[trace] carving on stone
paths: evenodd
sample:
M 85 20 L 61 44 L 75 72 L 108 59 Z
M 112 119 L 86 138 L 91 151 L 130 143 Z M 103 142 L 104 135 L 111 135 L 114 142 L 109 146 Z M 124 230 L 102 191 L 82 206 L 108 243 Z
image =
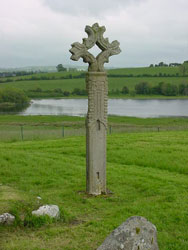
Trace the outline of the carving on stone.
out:
M 121 51 L 119 47 L 119 42 L 116 40 L 111 43 L 110 44 L 108 38 L 104 38 L 103 35 L 106 30 L 105 26 L 100 27 L 96 22 L 92 27 L 90 26 L 86 26 L 84 31 L 88 34 L 88 38 L 84 38 L 82 44 L 78 42 L 76 42 L 71 45 L 73 47 L 69 50 L 72 54 L 71 59 L 77 61 L 82 57 L 84 62 L 89 63 L 89 66 L 88 71 L 93 72 L 104 72 L 104 63 L 110 62 L 109 61 L 109 57 L 113 55 L 119 54 Z M 95 58 L 88 50 L 92 48 L 95 44 L 103 51 Z
M 107 129 L 107 107 L 108 97 L 107 99 L 108 90 L 106 78 L 102 79 L 101 81 L 93 79 L 93 81 L 91 77 L 89 81 L 87 81 L 87 85 L 86 87 L 88 94 L 88 100 L 89 98 L 88 105 L 88 115 L 87 113 L 88 126 L 91 126 L 92 123 L 98 121 L 100 127 L 102 124 L 105 128 L 106 131 Z
M 88 35 L 88 38 L 84 38 L 82 44 L 77 42 L 72 44 L 72 48 L 70 49 L 71 55 L 72 53 L 71 59 L 76 61 L 83 57 L 83 62 L 89 63 L 88 71 L 89 71 L 86 75 L 86 87 L 88 95 L 88 111 L 86 119 L 86 191 L 90 194 L 95 195 L 99 195 L 106 192 L 106 143 L 107 121 L 108 93 L 108 88 L 107 75 L 104 69 L 104 63 L 108 62 L 110 56 L 115 55 L 120 53 L 119 42 L 117 41 L 109 42 L 108 38 L 104 38 L 103 35 L 106 30 L 104 26 L 100 27 L 96 22 L 93 26 L 86 26 L 85 30 Z M 88 51 L 90 49 L 96 45 L 101 49 L 101 51 L 96 58 Z

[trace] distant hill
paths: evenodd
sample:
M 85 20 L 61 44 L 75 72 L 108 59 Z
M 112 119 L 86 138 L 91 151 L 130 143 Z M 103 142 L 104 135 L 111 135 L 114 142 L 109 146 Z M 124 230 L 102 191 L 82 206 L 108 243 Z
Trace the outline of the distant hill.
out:
M 15 71 L 13 72 L 22 71 L 40 71 L 49 72 L 53 72 L 57 71 L 55 66 L 29 66 L 27 67 L 10 68 L 0 68 L 0 72 L 11 72 Z
M 57 72 L 56 66 L 29 66 L 25 67 L 11 68 L 0 68 L 0 72 L 13 72 L 22 71 L 26 71 L 31 72 L 29 71 L 40 72 Z M 88 68 L 85 66 L 77 66 L 75 67 L 71 65 L 63 65 L 64 67 L 69 68 L 76 68 L 78 70 L 85 70 Z
M 171 75 L 175 75 L 180 73 L 179 71 L 179 67 L 177 66 L 175 67 L 145 67 L 125 68 L 114 68 L 106 67 L 104 68 L 108 71 L 108 75 L 118 75 L 127 76 L 129 75 L 136 76 L 150 75 L 155 76 L 153 75 L 159 76 L 159 74 L 163 74 L 161 76 L 165 74 L 167 75 L 165 76 Z M 23 71 L 32 72 L 30 71 L 37 72 L 57 72 L 56 66 L 28 66 L 28 67 L 8 68 L 0 68 L 0 73 L 3 72 L 14 72 Z M 63 66 L 67 68 L 71 71 L 71 68 L 75 68 L 79 71 L 81 70 L 83 71 L 87 71 L 87 66 L 75 66 L 69 65 L 64 64 Z

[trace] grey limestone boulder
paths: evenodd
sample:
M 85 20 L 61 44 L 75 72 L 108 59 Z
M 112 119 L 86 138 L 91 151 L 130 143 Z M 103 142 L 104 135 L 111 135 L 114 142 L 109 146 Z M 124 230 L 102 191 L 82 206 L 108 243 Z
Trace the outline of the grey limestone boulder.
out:
M 158 250 L 157 237 L 157 232 L 156 228 L 153 224 L 143 217 L 138 216 L 134 216 L 129 218 L 117 228 L 107 237 L 103 243 L 97 250 L 119 250 L 123 249 L 128 250 Z
M 40 209 L 32 211 L 32 214 L 37 216 L 48 215 L 49 217 L 58 219 L 60 215 L 59 207 L 56 205 L 45 205 L 40 207 L 38 208 Z
M 15 218 L 16 217 L 8 213 L 3 213 L 5 214 L 0 215 L 0 224 L 12 224 L 14 222 Z

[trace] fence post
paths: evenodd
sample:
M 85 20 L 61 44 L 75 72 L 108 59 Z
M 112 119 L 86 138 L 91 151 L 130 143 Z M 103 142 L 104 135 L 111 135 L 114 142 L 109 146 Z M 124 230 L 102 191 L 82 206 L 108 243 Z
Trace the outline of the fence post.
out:
M 64 137 L 64 125 L 62 125 L 62 137 Z
M 158 133 L 160 129 L 160 128 L 159 126 L 158 129 Z
M 110 124 L 109 129 L 109 134 L 113 133 L 112 132 L 112 126 Z
M 21 136 L 22 142 L 24 140 L 23 129 L 23 125 L 20 126 L 21 132 Z

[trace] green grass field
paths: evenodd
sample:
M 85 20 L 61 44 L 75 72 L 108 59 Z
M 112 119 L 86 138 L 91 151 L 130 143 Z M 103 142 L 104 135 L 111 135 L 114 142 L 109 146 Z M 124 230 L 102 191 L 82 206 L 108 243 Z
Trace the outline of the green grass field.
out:
M 113 69 L 107 70 L 108 75 L 114 74 L 117 75 L 128 75 L 132 74 L 134 76 L 146 74 L 154 75 L 165 74 L 175 75 L 178 73 L 180 74 L 179 68 L 177 67 L 141 67 L 137 68 L 125 68 Z M 72 71 L 68 72 L 59 72 L 41 73 L 33 74 L 33 75 L 19 76 L 11 77 L 11 79 L 15 80 L 19 79 L 23 79 L 28 80 L 26 79 L 31 79 L 32 76 L 35 77 L 35 76 L 40 77 L 52 77 L 55 79 L 68 76 L 71 74 L 73 77 L 76 76 L 81 75 L 79 74 L 84 73 L 84 71 L 70 72 Z
M 158 77 L 154 78 L 150 77 L 134 77 L 130 78 L 110 78 L 108 79 L 109 85 L 109 90 L 115 89 L 119 89 L 120 90 L 125 86 L 126 86 L 131 90 L 133 90 L 136 84 L 140 83 L 141 82 L 147 82 L 151 84 L 151 86 L 154 86 L 161 82 L 174 84 L 178 86 L 179 84 L 184 83 L 188 83 L 188 78 L 182 77 L 174 78 L 176 77 Z
M 71 124 L 71 126 L 77 126 L 81 123 L 84 124 L 85 119 L 84 117 L 74 116 L 54 116 L 48 115 L 31 116 L 9 115 L 0 115 L 0 124 L 9 125 L 14 125 L 19 124 L 25 125 L 25 124 L 29 125 L 36 124 L 40 125 L 47 124 L 55 125 L 64 123 L 65 124 Z M 181 118 L 138 118 L 134 117 L 114 116 L 109 116 L 107 121 L 111 124 L 117 124 L 138 125 L 145 126 L 149 125 L 154 126 L 175 126 L 188 125 L 188 119 L 180 117 Z
M 65 91 L 71 91 L 75 88 L 85 89 L 85 79 L 61 79 L 59 80 L 44 80 L 28 81 L 12 82 L 4 83 L 0 83 L 0 88 L 7 87 L 12 87 L 19 88 L 26 91 L 31 90 L 38 88 L 40 88 L 43 90 L 51 90 L 55 89 L 60 88 Z M 117 89 L 122 90 L 123 87 L 126 86 L 131 90 L 133 90 L 136 84 L 137 84 L 143 81 L 147 82 L 154 86 L 161 82 L 169 83 L 173 84 L 178 85 L 182 83 L 188 83 L 188 78 L 184 77 L 132 77 L 126 77 L 122 78 L 110 78 L 108 79 L 109 87 L 110 92 L 113 88 L 115 90 Z
M 179 67 L 141 67 L 139 68 L 125 68 L 108 70 L 107 72 L 109 77 L 108 78 L 110 96 L 114 97 L 125 98 L 163 98 L 167 98 L 163 96 L 150 96 L 142 95 L 141 97 L 132 95 L 123 95 L 115 92 L 121 91 L 124 86 L 128 87 L 130 91 L 134 91 L 135 85 L 141 82 L 148 82 L 152 87 L 157 85 L 161 82 L 173 84 L 178 86 L 183 83 L 188 85 L 188 77 L 182 77 L 179 73 Z M 69 91 L 70 93 L 76 88 L 85 89 L 85 78 L 71 79 L 60 79 L 60 78 L 69 76 L 70 74 L 74 77 L 84 73 L 85 72 L 62 72 L 44 73 L 40 73 L 32 75 L 6 78 L 2 78 L 1 80 L 12 79 L 14 82 L 8 82 L 0 83 L 0 88 L 8 87 L 12 87 L 19 88 L 25 91 L 29 96 L 38 98 L 43 96 L 45 99 L 45 94 L 36 93 L 29 91 L 39 88 L 43 91 L 47 91 L 48 90 L 52 91 L 56 89 L 61 89 L 64 91 Z M 31 80 L 33 76 L 34 77 L 42 78 L 40 77 L 54 78 L 50 80 L 41 79 L 37 80 Z M 50 95 L 55 97 L 53 93 L 49 94 L 46 94 L 46 97 L 50 97 Z M 132 77 L 125 77 L 125 75 L 132 75 Z M 143 76 L 145 75 L 151 75 L 156 77 Z M 17 81 L 18 79 L 22 79 L 21 81 Z M 178 96 L 175 98 L 183 98 Z M 123 78 L 119 76 L 124 75 Z M 178 74 L 178 77 L 174 77 Z M 111 74 L 114 77 L 110 77 Z M 166 76 L 163 75 L 166 74 Z
M 0 115 L 0 142 L 13 142 L 22 140 L 26 141 L 31 140 L 61 139 L 64 137 L 76 136 L 85 135 L 85 118 L 81 117 L 51 116 L 28 116 L 6 115 Z M 108 134 L 117 133 L 128 132 L 126 133 L 135 132 L 148 132 L 155 131 L 153 132 L 169 131 L 176 130 L 174 131 L 184 130 L 188 130 L 188 118 L 152 118 L 148 119 L 129 117 L 125 117 L 109 116 L 108 121 Z
M 180 75 L 179 68 L 177 67 L 141 67 L 137 68 L 124 68 L 108 70 L 108 75 L 113 74 L 128 75 L 132 74 L 133 76 L 147 74 L 154 75 L 165 74 L 176 75 L 178 72 Z
M 8 143 L 0 143 L 0 213 L 8 211 L 16 215 L 16 222 L 14 226 L 0 227 L 0 249 L 5 250 L 63 249 L 67 250 L 80 249 L 88 250 L 95 249 L 101 244 L 107 235 L 129 217 L 135 215 L 143 216 L 156 225 L 158 232 L 158 241 L 160 250 L 188 250 L 188 204 L 187 200 L 188 192 L 188 131 L 165 132 L 113 134 L 108 136 L 107 143 L 107 186 L 114 194 L 96 197 L 88 196 L 85 192 L 85 137 L 71 137 L 58 140 L 32 141 Z M 61 210 L 61 220 L 56 222 L 35 220 L 30 215 L 32 210 L 43 204 L 57 204 Z M 37 200 L 37 196 L 41 196 L 42 200 Z M 149 125 L 155 121 L 148 120 Z M 143 123 L 138 119 L 137 124 Z
M 53 77 L 54 79 L 58 79 L 62 77 L 66 77 L 70 75 L 71 74 L 73 76 L 77 76 L 81 74 L 82 73 L 84 73 L 84 71 L 79 71 L 75 72 L 54 72 L 42 73 L 38 73 L 30 75 L 21 76 L 17 76 L 5 78 L 3 79 L 11 79 L 15 80 L 19 79 L 26 80 L 31 79 L 33 77 Z

